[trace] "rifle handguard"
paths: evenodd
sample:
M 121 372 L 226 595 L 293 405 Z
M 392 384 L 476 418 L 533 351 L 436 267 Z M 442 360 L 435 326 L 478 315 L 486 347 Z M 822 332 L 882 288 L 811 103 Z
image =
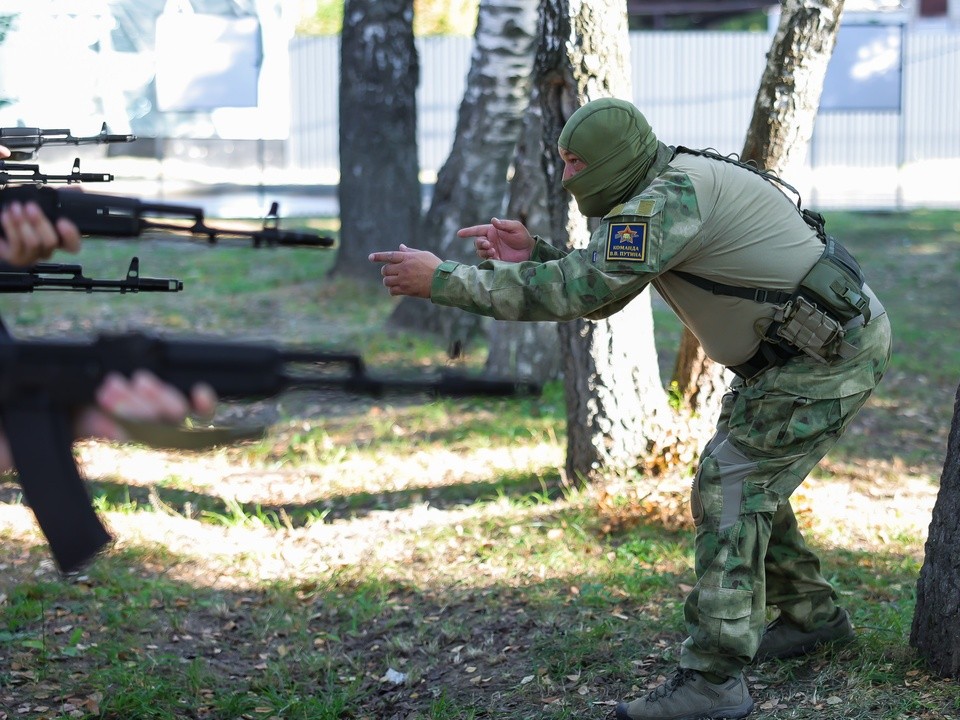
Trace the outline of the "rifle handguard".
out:
M 273 203 L 260 228 L 252 229 L 210 226 L 205 222 L 203 208 L 186 205 L 153 202 L 125 196 L 61 190 L 45 186 L 20 185 L 0 189 L 0 208 L 8 202 L 36 202 L 50 220 L 65 218 L 72 221 L 83 235 L 98 237 L 137 237 L 147 230 L 161 230 L 176 234 L 187 234 L 204 238 L 213 245 L 220 238 L 246 238 L 251 240 L 254 247 L 275 246 L 329 248 L 336 243 L 332 237 L 304 230 L 287 230 L 279 228 L 278 203 Z

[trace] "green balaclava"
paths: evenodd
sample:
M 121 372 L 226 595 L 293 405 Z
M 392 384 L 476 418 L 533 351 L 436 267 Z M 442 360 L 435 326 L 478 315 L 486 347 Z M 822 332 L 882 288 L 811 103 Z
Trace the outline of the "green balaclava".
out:
M 558 146 L 584 160 L 585 168 L 563 183 L 563 187 L 573 195 L 581 212 L 587 217 L 601 217 L 618 204 L 627 200 L 647 173 L 658 152 L 658 141 L 645 117 L 632 103 L 614 98 L 604 98 L 587 103 L 571 115 L 560 134 Z

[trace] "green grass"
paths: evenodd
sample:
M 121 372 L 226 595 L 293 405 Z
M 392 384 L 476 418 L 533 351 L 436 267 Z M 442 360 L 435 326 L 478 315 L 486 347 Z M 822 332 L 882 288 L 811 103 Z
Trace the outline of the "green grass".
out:
M 541 398 L 382 403 L 321 397 L 285 397 L 273 411 L 264 439 L 206 453 L 170 453 L 96 444 L 81 451 L 93 466 L 105 468 L 88 485 L 120 541 L 77 578 L 57 577 L 11 482 L 0 483 L 0 719 L 65 718 L 135 719 L 342 718 L 601 720 L 610 717 L 613 701 L 638 695 L 675 665 L 683 635 L 683 600 L 694 580 L 692 535 L 683 499 L 690 479 L 655 487 L 649 479 L 578 490 L 561 483 L 565 415 L 561 386 L 554 383 Z M 858 630 L 853 646 L 747 669 L 759 719 L 927 720 L 960 717 L 960 691 L 954 681 L 935 678 L 908 645 L 924 539 L 923 527 L 882 527 L 857 533 L 858 522 L 886 512 L 908 513 L 915 488 L 938 479 L 960 366 L 955 308 L 960 213 L 918 212 L 906 214 L 829 214 L 827 227 L 857 255 L 891 316 L 898 346 L 887 378 L 854 427 L 811 479 L 798 515 Z M 182 277 L 187 288 L 176 296 L 38 295 L 0 298 L 0 312 L 18 335 L 44 335 L 145 327 L 166 333 L 199 332 L 356 349 L 376 365 L 445 363 L 444 349 L 421 337 L 396 336 L 382 328 L 394 302 L 384 293 L 329 279 L 331 253 L 218 248 L 145 241 L 87 243 L 80 257 L 88 275 L 119 276 L 132 254 L 140 254 L 144 275 Z M 866 504 L 845 522 L 829 523 L 808 508 L 822 489 L 861 492 Z M 680 336 L 675 319 L 655 307 L 658 338 L 667 352 Z M 465 362 L 482 364 L 482 347 Z M 265 408 L 238 408 L 239 418 Z

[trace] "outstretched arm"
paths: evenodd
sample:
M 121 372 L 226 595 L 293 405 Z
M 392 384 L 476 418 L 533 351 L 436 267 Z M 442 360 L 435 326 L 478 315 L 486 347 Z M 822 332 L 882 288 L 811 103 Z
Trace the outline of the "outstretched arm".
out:
M 429 299 L 434 273 L 441 263 L 440 258 L 430 252 L 413 249 L 401 244 L 399 250 L 373 252 L 367 258 L 373 263 L 383 263 L 381 270 L 384 285 L 392 295 L 403 295 Z M 520 221 L 492 218 L 491 223 L 459 229 L 457 235 L 462 238 L 473 237 L 477 255 L 482 259 L 502 260 L 508 262 L 522 262 L 530 259 L 535 240 Z

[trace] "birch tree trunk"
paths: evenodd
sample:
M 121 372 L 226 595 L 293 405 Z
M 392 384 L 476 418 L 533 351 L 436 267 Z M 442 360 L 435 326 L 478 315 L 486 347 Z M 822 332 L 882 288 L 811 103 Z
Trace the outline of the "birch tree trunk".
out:
M 789 182 L 790 172 L 803 164 L 814 127 L 826 72 L 839 29 L 844 0 L 783 0 L 779 25 L 768 55 L 768 61 L 760 83 L 741 158 L 773 171 Z M 727 381 L 725 369 L 705 356 L 695 336 L 684 328 L 673 379 L 683 403 L 691 437 L 700 446 L 711 436 Z M 688 453 L 680 452 L 677 457 L 686 457 Z
M 431 251 L 442 258 L 473 264 L 477 261 L 472 242 L 455 236 L 459 228 L 486 222 L 503 212 L 508 185 L 508 172 L 529 98 L 537 17 L 537 0 L 480 0 L 474 47 L 451 152 L 438 174 L 431 204 L 424 221 L 421 236 L 413 246 Z M 424 303 L 421 299 L 405 298 L 396 307 L 390 321 L 404 327 L 440 333 L 452 347 L 463 346 L 482 331 L 483 318 L 455 309 Z
M 511 322 L 505 321 L 490 324 L 487 335 L 489 348 L 486 369 L 492 375 L 516 377 L 541 383 L 556 379 L 561 371 L 559 337 L 556 322 Z M 546 205 L 546 182 L 543 165 L 544 152 L 542 116 L 537 88 L 533 87 L 514 156 L 514 166 L 505 216 L 523 222 L 532 235 L 550 237 L 550 225 Z
M 650 447 L 662 441 L 664 418 L 670 415 L 657 364 L 649 293 L 644 292 L 620 312 L 605 321 L 578 320 L 561 324 L 559 329 L 566 395 L 568 441 L 565 467 L 567 483 L 587 483 L 605 473 L 632 469 Z M 552 242 L 568 248 L 585 246 L 590 234 L 587 222 L 561 185 L 562 165 L 556 150 L 558 137 L 567 118 L 585 102 L 607 96 L 631 97 L 626 7 L 621 0 L 598 0 L 589 4 L 570 0 L 541 0 L 540 39 L 535 62 L 535 81 L 541 103 L 547 202 Z
M 413 35 L 413 0 L 346 0 L 341 38 L 341 69 L 339 93 L 339 122 L 340 182 L 338 188 L 341 226 L 340 243 L 332 274 L 378 283 L 382 279 L 366 259 L 371 250 L 383 250 L 386 243 L 394 247 L 403 242 L 414 247 L 419 234 L 421 200 L 417 143 L 416 91 L 419 80 L 419 62 Z
M 789 182 L 790 173 L 799 169 L 804 163 L 814 128 L 826 73 L 840 27 L 844 0 L 784 0 L 779 25 L 768 56 L 768 62 L 761 80 L 741 159 L 755 161 L 760 165 L 777 173 Z

